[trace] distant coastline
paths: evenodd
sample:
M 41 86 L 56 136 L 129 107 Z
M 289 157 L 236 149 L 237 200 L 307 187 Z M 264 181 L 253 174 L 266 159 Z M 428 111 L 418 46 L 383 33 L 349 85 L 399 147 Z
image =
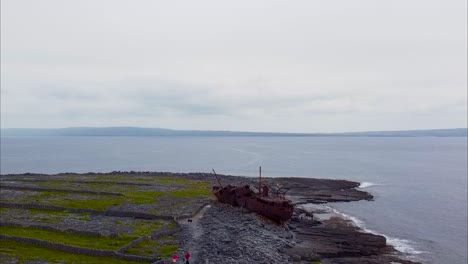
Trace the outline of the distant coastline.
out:
M 268 132 L 221 131 L 199 130 L 176 130 L 160 128 L 121 127 L 71 127 L 69 128 L 53 128 L 49 129 L 33 128 L 9 128 L 1 129 L 1 136 L 124 136 L 145 137 L 168 136 L 186 136 L 209 137 L 468 137 L 468 128 L 462 128 L 420 130 L 384 131 L 347 132 L 341 133 L 290 133 Z

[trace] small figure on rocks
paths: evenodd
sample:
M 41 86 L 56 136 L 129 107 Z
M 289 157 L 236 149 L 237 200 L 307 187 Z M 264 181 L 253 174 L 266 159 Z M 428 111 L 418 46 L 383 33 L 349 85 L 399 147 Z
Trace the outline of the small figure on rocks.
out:
M 172 262 L 175 263 L 177 262 L 178 256 L 177 255 L 173 255 L 172 258 Z
M 187 251 L 185 255 L 185 264 L 189 264 L 190 253 Z

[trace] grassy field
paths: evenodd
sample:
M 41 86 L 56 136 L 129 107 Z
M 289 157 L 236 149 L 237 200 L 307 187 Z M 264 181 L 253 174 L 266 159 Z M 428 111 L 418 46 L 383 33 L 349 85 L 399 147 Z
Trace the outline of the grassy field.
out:
M 50 263 L 57 263 L 76 264 L 80 263 L 93 264 L 118 264 L 142 263 L 140 262 L 129 261 L 110 257 L 99 257 L 73 254 L 40 246 L 21 242 L 2 240 L 0 240 L 0 263 L 4 263 L 12 260 L 18 263 L 23 263 L 27 261 L 38 260 L 44 260 Z
M 152 240 L 150 239 L 144 240 L 133 247 L 127 250 L 126 253 L 137 255 L 150 256 L 154 256 L 169 257 L 177 250 L 178 246 L 173 236 L 165 236 L 159 238 L 156 240 Z
M 153 214 L 161 216 L 175 216 L 191 214 L 207 202 L 213 200 L 210 188 L 212 182 L 188 178 L 163 175 L 110 173 L 106 174 L 85 174 L 27 175 L 2 177 L 0 195 L 0 201 L 7 203 L 20 203 L 61 206 L 65 210 L 55 210 L 16 208 L 0 208 L 0 221 L 14 224 L 0 226 L 0 234 L 33 238 L 75 246 L 95 249 L 116 250 L 142 236 L 148 238 L 126 250 L 125 254 L 164 258 L 168 257 L 178 250 L 178 242 L 175 236 L 165 236 L 154 239 L 149 238 L 154 230 L 176 229 L 176 223 L 170 220 L 156 219 L 140 219 L 129 217 L 113 217 L 102 214 L 69 212 L 74 208 L 93 209 L 101 211 L 107 210 Z M 20 263 L 30 260 L 39 259 L 52 263 L 134 263 L 110 257 L 96 257 L 73 254 L 26 243 L 1 239 L 0 244 L 0 262 L 10 261 Z M 9 189 L 8 186 L 22 186 L 32 188 L 28 190 Z M 81 231 L 91 231 L 99 235 L 77 234 Z M 87 193 L 85 191 L 114 193 L 116 195 Z M 47 230 L 43 227 L 53 227 L 55 231 Z M 81 192 L 71 192 L 67 190 L 76 190 Z M 73 229 L 72 233 L 66 230 Z M 42 190 L 48 188 L 54 190 Z
M 64 191 L 35 191 L 25 190 L 20 197 L 12 197 L 8 195 L 2 195 L 3 191 L 0 194 L 3 201 L 44 204 L 74 208 L 83 208 L 100 210 L 104 210 L 111 207 L 116 208 L 123 205 L 133 204 L 137 205 L 148 204 L 154 205 L 153 211 L 157 212 L 158 199 L 162 197 L 168 198 L 175 197 L 179 197 L 186 198 L 188 203 L 192 198 L 207 198 L 211 197 L 210 182 L 163 176 L 159 177 L 153 176 L 131 178 L 131 176 L 115 175 L 114 179 L 115 183 L 110 182 L 112 178 L 110 174 L 96 175 L 68 175 L 67 173 L 66 177 L 60 176 L 53 176 L 47 177 L 48 180 L 37 182 L 25 182 L 28 187 L 33 187 L 61 189 Z M 120 196 L 101 194 L 75 193 L 66 192 L 66 190 L 98 191 L 105 192 L 111 192 L 124 195 Z M 143 186 L 118 184 L 121 182 L 131 182 L 133 181 L 143 181 L 147 184 L 152 184 Z M 8 181 L 4 181 L 4 185 L 8 185 Z M 167 206 L 167 204 L 163 204 L 160 206 Z
M 11 226 L 0 226 L 0 233 L 7 235 L 25 237 L 33 238 L 75 246 L 97 249 L 107 249 L 116 250 L 137 238 L 130 236 L 118 237 L 112 237 L 112 238 L 101 236 L 96 236 L 58 232 L 35 228 Z

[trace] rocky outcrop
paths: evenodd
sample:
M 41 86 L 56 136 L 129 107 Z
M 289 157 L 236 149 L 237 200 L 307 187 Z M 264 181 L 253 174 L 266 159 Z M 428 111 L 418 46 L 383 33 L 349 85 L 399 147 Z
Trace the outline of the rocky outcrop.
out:
M 364 232 L 344 219 L 336 218 L 320 221 L 314 219 L 312 214 L 296 207 L 295 214 L 287 225 L 277 225 L 255 214 L 242 209 L 222 204 L 214 204 L 200 221 L 198 231 L 201 235 L 195 241 L 190 235 L 189 228 L 182 226 L 181 239 L 184 248 L 191 244 L 191 249 L 197 262 L 232 263 L 311 263 L 319 260 L 323 263 L 356 263 L 383 264 L 398 263 L 411 264 L 418 263 L 399 258 L 392 247 L 387 245 L 385 237 Z M 306 203 L 347 202 L 363 200 L 372 200 L 373 196 L 366 192 L 357 189 L 359 183 L 342 180 L 312 179 L 305 178 L 263 178 L 262 183 L 269 186 L 271 190 L 281 187 L 289 189 L 287 195 L 296 205 Z M 239 185 L 243 184 L 258 185 L 256 179 L 227 176 L 221 176 L 221 181 L 225 184 Z M 195 176 L 203 178 L 204 174 Z
M 182 254 L 184 250 L 189 250 L 192 255 L 193 263 L 218 263 L 222 264 L 239 263 L 273 263 L 277 264 L 292 263 L 312 263 L 319 260 L 323 263 L 343 263 L 351 264 L 355 263 L 382 264 L 398 263 L 407 264 L 416 264 L 416 262 L 404 260 L 395 255 L 394 249 L 386 244 L 386 240 L 383 236 L 365 233 L 345 220 L 336 218 L 324 221 L 318 221 L 306 215 L 299 208 L 296 214 L 287 225 L 279 225 L 248 210 L 219 203 L 214 203 L 197 223 L 183 224 L 178 235 Z
M 178 237 L 181 242 L 181 248 L 191 251 L 193 263 L 238 263 L 242 264 L 261 263 L 288 263 L 289 256 L 282 251 L 292 240 L 293 236 L 286 226 L 281 226 L 262 218 L 258 215 L 242 208 L 216 203 L 211 206 L 205 213 L 198 223 L 183 224 Z
M 304 219 L 294 218 L 290 224 L 290 228 L 294 230 L 296 242 L 295 246 L 287 251 L 291 256 L 300 255 L 302 260 L 327 258 L 354 257 L 368 256 L 388 253 L 392 250 L 387 246 L 385 237 L 368 233 L 364 233 L 344 220 L 337 218 L 333 218 L 329 220 L 321 222 L 312 221 L 305 218 Z M 313 256 L 310 256 L 310 252 L 313 252 Z

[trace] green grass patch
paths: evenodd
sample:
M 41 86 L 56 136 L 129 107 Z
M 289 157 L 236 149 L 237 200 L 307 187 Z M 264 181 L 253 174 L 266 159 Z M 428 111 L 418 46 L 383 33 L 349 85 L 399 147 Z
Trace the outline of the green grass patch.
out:
M 174 237 L 170 236 L 166 236 L 156 240 L 149 240 L 151 239 L 144 240 L 131 248 L 127 249 L 126 253 L 145 256 L 158 257 L 166 258 L 174 254 L 178 250 L 178 246 L 174 239 Z
M 163 245 L 160 249 L 160 253 L 161 251 L 160 257 L 168 257 L 172 255 L 173 253 L 177 251 L 178 247 L 177 245 L 169 244 L 165 244 L 167 245 Z
M 130 179 L 132 180 L 130 181 L 135 181 L 143 183 L 149 183 L 153 181 L 153 178 L 146 176 L 136 176 L 138 177 L 132 176 L 128 176 L 127 180 Z
M 125 222 L 121 221 L 116 221 L 116 224 L 122 225 L 127 227 L 131 227 L 132 229 L 131 235 L 134 236 L 149 236 L 151 233 L 151 231 L 158 229 L 164 226 L 166 222 L 165 222 L 161 220 L 151 220 L 137 219 L 133 219 L 133 220 Z M 165 225 L 169 227 L 169 224 Z
M 82 197 L 84 198 L 78 197 L 63 197 L 63 199 L 55 200 L 50 202 L 50 204 L 74 208 L 86 208 L 99 210 L 103 210 L 111 206 L 119 205 L 124 200 L 124 196 L 108 196 L 108 198 L 96 198 Z
M 0 234 L 24 237 L 34 238 L 48 241 L 61 243 L 75 246 L 92 248 L 99 249 L 108 249 L 115 250 L 127 244 L 131 241 L 137 237 L 131 236 L 109 238 L 101 236 L 95 236 L 58 232 L 35 228 L 24 227 L 4 226 L 0 226 Z
M 41 209 L 28 209 L 29 213 L 34 214 L 40 214 L 57 215 L 64 214 L 69 212 L 65 210 L 59 210 Z
M 61 180 L 51 180 L 49 181 L 39 182 L 35 182 L 36 185 L 44 187 L 55 188 L 60 188 L 69 187 L 67 186 L 71 183 Z
M 43 200 L 45 200 L 58 195 L 63 196 L 67 193 L 62 192 L 44 191 L 38 191 L 33 194 L 26 197 L 24 198 L 29 201 L 31 201 L 32 200 L 36 202 L 40 202 Z
M 49 215 L 35 214 L 37 215 L 32 215 L 31 217 L 34 221 L 41 222 L 56 223 L 61 222 L 64 220 L 64 216 L 62 215 Z
M 63 189 L 86 190 L 101 191 L 112 190 L 114 186 L 119 186 L 115 184 L 110 182 L 88 182 L 84 180 L 82 181 L 79 179 L 75 180 L 78 182 L 73 182 L 73 178 L 72 181 L 57 180 L 53 180 L 42 182 L 37 182 L 36 184 L 40 186 L 45 187 Z
M 207 188 L 187 188 L 185 189 L 175 190 L 168 193 L 168 195 L 172 196 L 181 197 L 190 197 L 207 196 L 211 196 L 212 194 L 212 192 Z
M 138 204 L 149 204 L 154 203 L 157 201 L 157 197 L 163 196 L 164 192 L 154 191 L 126 191 L 128 192 L 124 192 L 125 197 L 128 202 Z
M 184 185 L 191 184 L 196 181 L 178 177 L 159 176 L 155 177 L 154 176 L 153 181 L 156 183 L 166 185 L 177 184 Z
M 117 184 L 119 183 L 107 182 L 89 182 L 85 180 L 79 179 L 74 180 L 72 179 L 69 181 L 58 180 L 54 180 L 43 182 L 37 182 L 36 184 L 43 187 L 62 189 L 84 190 L 87 191 L 97 191 L 118 192 L 128 189 L 128 186 L 122 185 Z
M 135 224 L 133 226 L 133 232 L 131 232 L 135 235 L 141 236 L 148 235 L 154 230 L 159 228 L 163 225 L 162 221 L 158 221 L 154 223 L 143 224 L 139 225 Z
M 84 183 L 80 183 L 80 185 L 86 184 L 86 189 L 89 190 L 97 191 L 114 192 L 121 192 L 124 190 L 128 189 L 128 186 L 124 185 L 119 185 L 118 183 L 104 182 L 82 182 Z
M 212 192 L 210 188 L 208 187 L 212 184 L 208 182 L 195 181 L 191 181 L 187 184 L 187 188 L 180 189 L 169 192 L 170 197 L 171 196 L 182 197 L 205 197 L 212 196 Z
M 79 219 L 79 220 L 86 221 L 91 221 L 91 218 L 89 214 L 82 214 L 80 218 Z
M 102 188 L 112 187 L 119 184 L 109 182 L 96 182 L 98 181 L 90 182 L 86 182 L 84 181 L 79 184 L 85 184 L 91 187 Z
M 44 186 L 88 190 L 122 192 L 123 196 L 71 193 L 64 191 L 49 191 L 29 192 L 30 194 L 18 199 L 18 202 L 31 202 L 41 204 L 45 204 L 75 208 L 83 208 L 100 210 L 104 210 L 112 206 L 118 206 L 122 204 L 157 204 L 158 200 L 161 196 L 189 198 L 198 197 L 211 197 L 210 182 L 189 179 L 181 177 L 156 176 L 124 175 L 120 174 L 116 175 L 111 174 L 93 175 L 77 175 L 67 174 L 67 180 L 52 180 L 39 183 Z M 150 182 L 159 185 L 158 189 L 169 184 L 171 191 L 155 191 L 154 187 L 128 186 L 116 184 L 109 182 L 92 182 L 72 183 L 68 180 L 82 180 L 86 177 L 91 180 L 122 181 L 141 181 Z
M 52 205 L 69 207 L 74 208 L 87 208 L 99 210 L 103 210 L 110 206 L 117 205 L 121 203 L 125 199 L 123 196 L 103 195 L 79 194 L 62 192 L 58 191 L 45 191 L 43 192 L 39 192 L 32 195 L 26 197 L 26 201 L 33 201 L 40 204 L 48 204 Z
M 182 177 L 174 177 L 162 176 L 158 176 L 153 178 L 153 181 L 156 183 L 166 185 L 170 185 L 174 184 L 181 185 L 188 185 L 193 186 L 204 185 L 208 185 L 212 183 L 196 180 L 187 179 Z
M 152 256 L 154 257 L 161 253 L 158 249 L 160 245 L 158 241 L 155 241 L 146 239 L 139 243 L 134 247 L 127 249 L 126 253 L 135 255 L 148 256 Z
M 69 216 L 69 212 L 65 210 L 58 210 L 36 209 L 24 209 L 4 208 L 0 208 L 0 212 L 14 217 L 12 218 L 27 218 L 32 219 L 38 222 L 56 223 L 63 221 L 65 217 Z
M 120 174 L 97 174 L 99 175 L 89 176 L 94 178 L 93 179 L 93 180 L 112 181 L 119 181 L 138 182 L 148 182 L 152 181 L 152 178 L 146 176 L 140 175 Z
M 57 191 L 48 191 L 38 192 L 24 198 L 22 202 L 33 202 L 41 204 L 47 204 L 75 208 L 86 208 L 99 210 L 103 210 L 111 206 L 116 206 L 124 202 L 136 204 L 148 204 L 155 203 L 158 197 L 166 193 L 165 192 L 153 191 L 141 191 L 129 190 L 123 192 L 124 196 L 105 195 L 103 194 L 98 195 L 90 194 L 83 194 L 69 193 Z
M 80 263 L 107 264 L 105 263 L 114 264 L 121 264 L 139 263 L 110 257 L 98 257 L 83 255 L 81 255 L 65 252 L 27 243 L 5 240 L 0 240 L 0 253 L 12 257 L 18 257 L 19 263 L 24 263 L 25 261 L 40 260 L 46 260 L 47 262 L 54 263 L 76 264 Z
M 170 221 L 167 225 L 168 228 L 176 228 L 177 226 L 176 227 L 176 222 L 174 221 Z
M 47 222 L 52 223 L 61 222 L 65 219 L 76 219 L 84 221 L 90 221 L 91 219 L 90 215 L 87 213 L 70 213 L 69 211 L 65 210 L 57 210 L 37 209 L 28 209 L 29 216 L 36 221 L 41 222 Z

